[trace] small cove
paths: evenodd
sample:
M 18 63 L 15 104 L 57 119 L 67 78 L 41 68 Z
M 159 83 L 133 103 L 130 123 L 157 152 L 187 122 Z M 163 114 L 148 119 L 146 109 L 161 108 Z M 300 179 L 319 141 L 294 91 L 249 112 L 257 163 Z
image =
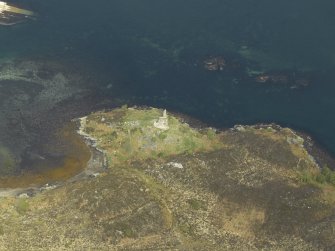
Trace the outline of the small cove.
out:
M 51 184 L 59 182 L 63 182 L 78 174 L 86 168 L 87 164 L 91 157 L 91 152 L 81 136 L 76 133 L 76 127 L 75 123 L 71 123 L 65 126 L 56 134 L 59 140 L 58 145 L 60 147 L 66 148 L 66 151 L 61 156 L 51 158 L 35 159 L 34 161 L 30 161 L 28 170 L 21 170 L 19 174 L 5 177 L 0 177 L 0 188 L 16 188 L 39 187 L 46 184 Z M 56 149 L 51 149 L 55 147 L 50 145 L 50 150 L 58 150 Z M 56 142 L 48 142 L 52 144 Z

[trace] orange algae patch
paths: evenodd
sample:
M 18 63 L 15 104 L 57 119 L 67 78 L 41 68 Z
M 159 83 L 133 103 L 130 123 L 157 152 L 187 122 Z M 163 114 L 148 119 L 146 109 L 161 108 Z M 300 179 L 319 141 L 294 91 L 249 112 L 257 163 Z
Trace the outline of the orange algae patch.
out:
M 85 143 L 81 136 L 76 133 L 75 125 L 72 123 L 65 126 L 57 135 L 61 144 L 66 144 L 66 149 L 67 151 L 62 159 L 60 164 L 51 166 L 40 164 L 33 167 L 33 170 L 24 172 L 17 176 L 10 176 L 0 177 L 0 188 L 22 188 L 32 186 L 40 186 L 49 183 L 60 181 L 64 181 L 74 176 L 82 171 L 86 167 L 91 155 L 90 149 Z

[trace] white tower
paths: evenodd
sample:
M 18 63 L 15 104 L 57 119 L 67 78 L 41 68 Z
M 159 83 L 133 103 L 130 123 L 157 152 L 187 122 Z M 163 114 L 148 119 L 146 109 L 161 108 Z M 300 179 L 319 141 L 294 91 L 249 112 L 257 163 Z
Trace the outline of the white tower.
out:
M 158 128 L 159 129 L 164 130 L 164 131 L 169 129 L 168 122 L 168 118 L 166 109 L 164 109 L 163 114 L 163 116 L 159 117 L 158 120 L 154 121 L 154 127 Z

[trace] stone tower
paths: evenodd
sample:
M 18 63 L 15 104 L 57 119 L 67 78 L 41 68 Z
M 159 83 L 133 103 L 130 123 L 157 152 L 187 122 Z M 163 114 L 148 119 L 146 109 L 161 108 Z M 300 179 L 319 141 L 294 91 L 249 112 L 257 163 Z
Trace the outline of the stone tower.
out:
M 166 109 L 164 109 L 163 114 L 163 116 L 159 117 L 157 121 L 156 119 L 154 122 L 154 127 L 155 127 L 162 130 L 167 130 L 169 129 L 168 122 L 168 118 Z

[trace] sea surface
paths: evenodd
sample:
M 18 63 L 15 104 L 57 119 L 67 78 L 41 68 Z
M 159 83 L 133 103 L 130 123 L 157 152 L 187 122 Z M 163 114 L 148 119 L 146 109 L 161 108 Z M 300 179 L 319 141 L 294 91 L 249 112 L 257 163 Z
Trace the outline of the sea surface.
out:
M 231 127 L 236 124 L 275 123 L 306 132 L 330 153 L 335 154 L 335 45 L 335 2 L 331 0 L 233 0 L 102 0 L 96 1 L 80 0 L 14 0 L 11 4 L 35 11 L 39 15 L 34 19 L 11 27 L 0 26 L 0 62 L 12 57 L 19 58 L 37 58 L 50 61 L 65 58 L 85 64 L 93 77 L 88 89 L 97 95 L 102 95 L 112 100 L 118 99 L 125 103 L 160 107 L 192 116 L 212 126 L 223 128 Z M 206 69 L 206 60 L 212 60 L 216 58 L 225 60 L 221 69 L 213 70 Z M 9 127 L 1 130 L 1 134 L 7 134 Z

